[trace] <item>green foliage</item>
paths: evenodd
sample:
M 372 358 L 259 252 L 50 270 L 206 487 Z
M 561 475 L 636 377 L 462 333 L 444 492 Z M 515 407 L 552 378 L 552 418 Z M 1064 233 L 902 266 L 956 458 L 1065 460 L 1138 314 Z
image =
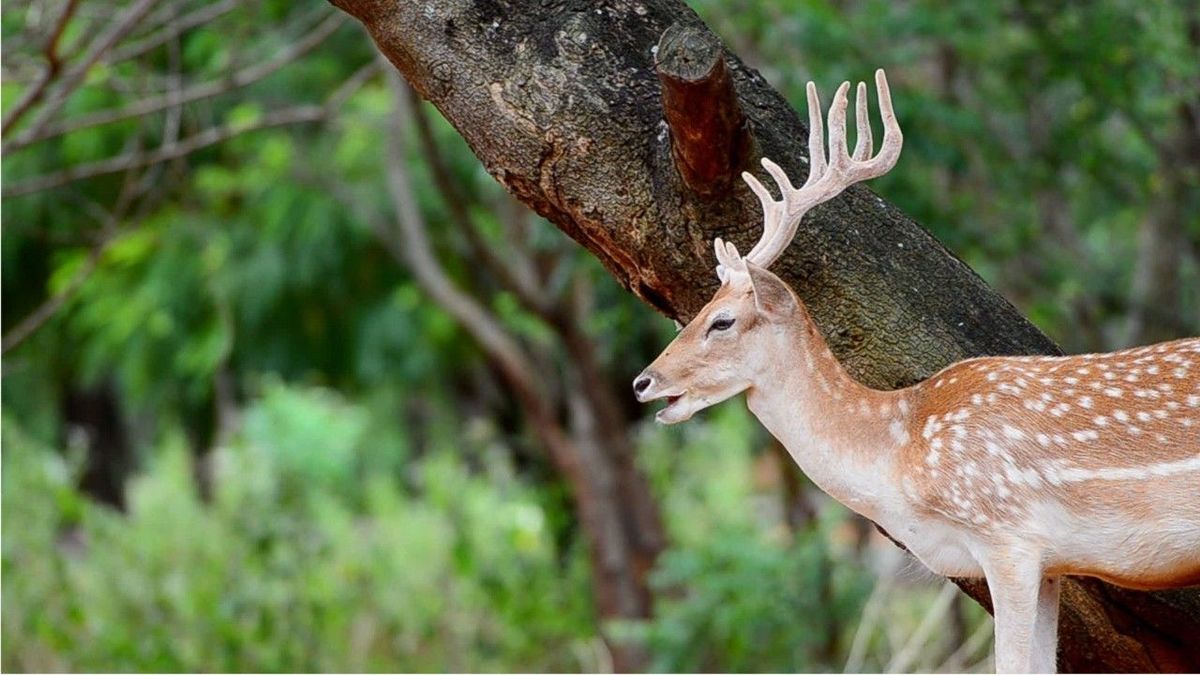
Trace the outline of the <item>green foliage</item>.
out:
M 847 554 L 831 560 L 826 543 L 828 532 L 816 529 L 802 533 L 793 541 L 765 541 L 762 533 L 743 529 L 721 529 L 698 549 L 670 551 L 661 561 L 654 582 L 663 593 L 655 621 L 648 626 L 645 637 L 654 655 L 654 669 L 663 672 L 776 672 L 821 670 L 833 665 L 827 660 L 840 654 L 838 645 L 843 627 L 855 624 L 870 584 L 859 559 Z
M 40 445 L 13 418 L 4 419 L 3 509 L 11 525 L 3 533 L 5 669 L 314 671 L 595 670 L 597 640 L 584 557 L 578 547 L 557 545 L 539 489 L 518 476 L 491 432 L 449 433 L 428 440 L 426 453 L 395 467 L 388 461 L 403 449 L 380 453 L 363 447 L 380 440 L 369 432 L 373 411 L 326 390 L 268 384 L 247 412 L 243 430 L 206 460 L 211 496 L 200 500 L 187 447 L 178 437 L 164 440 L 145 471 L 130 484 L 128 512 L 122 514 L 88 500 L 74 487 L 79 461 Z M 650 646 L 658 670 L 758 670 L 822 668 L 828 626 L 844 628 L 859 613 L 868 578 L 860 563 L 822 543 L 841 516 L 793 539 L 763 527 L 745 506 L 755 500 L 750 483 L 750 446 L 741 434 L 750 420 L 741 406 L 723 406 L 681 460 L 687 470 L 663 489 L 666 514 L 678 542 L 655 575 L 660 614 L 651 624 L 616 627 L 618 636 Z M 676 462 L 678 440 L 656 428 L 647 437 L 646 455 L 662 469 Z M 822 625 L 796 621 L 808 614 L 829 617 Z
M 467 470 L 453 438 L 408 468 L 417 487 L 409 491 L 395 476 L 372 466 L 356 483 L 344 481 L 356 459 L 352 445 L 365 441 L 367 411 L 327 391 L 286 389 L 273 384 L 260 403 L 250 408 L 245 432 L 211 457 L 213 494 L 208 504 L 198 498 L 189 453 L 179 439 L 165 441 L 144 473 L 130 484 L 128 513 L 121 514 L 87 500 L 72 485 L 79 466 L 35 442 L 12 419 L 4 419 L 3 568 L 5 670 L 277 671 L 579 670 L 591 666 L 577 661 L 592 633 L 585 569 L 577 552 L 557 550 L 533 488 L 514 476 L 498 455 L 495 470 L 483 476 Z

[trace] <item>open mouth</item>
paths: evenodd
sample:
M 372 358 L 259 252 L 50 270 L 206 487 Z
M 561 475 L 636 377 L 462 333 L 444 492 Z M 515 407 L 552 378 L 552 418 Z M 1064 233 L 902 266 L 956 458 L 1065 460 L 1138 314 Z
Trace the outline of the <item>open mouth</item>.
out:
M 684 397 L 683 393 L 675 395 L 669 395 L 665 397 L 666 405 L 656 413 L 656 420 L 662 423 L 673 423 L 678 420 L 674 418 L 679 414 L 675 407 Z

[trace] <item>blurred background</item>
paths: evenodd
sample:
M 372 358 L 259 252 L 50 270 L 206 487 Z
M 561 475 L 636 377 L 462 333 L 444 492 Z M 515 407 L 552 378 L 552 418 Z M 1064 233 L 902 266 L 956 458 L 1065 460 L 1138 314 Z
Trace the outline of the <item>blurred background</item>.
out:
M 3 659 L 4 670 L 206 671 L 988 670 L 989 618 L 810 485 L 735 399 L 680 427 L 660 428 L 629 394 L 629 381 L 672 338 L 674 327 L 617 286 L 585 251 L 502 192 L 440 115 L 387 73 L 359 26 L 323 2 L 199 0 L 33 0 L 3 4 L 3 44 Z M 803 82 L 813 78 L 823 91 L 886 65 L 907 139 L 901 165 L 871 187 L 915 217 L 1069 352 L 1103 350 L 1200 333 L 1200 18 L 1191 0 L 1062 2 L 706 0 L 691 3 L 724 41 L 803 110 Z

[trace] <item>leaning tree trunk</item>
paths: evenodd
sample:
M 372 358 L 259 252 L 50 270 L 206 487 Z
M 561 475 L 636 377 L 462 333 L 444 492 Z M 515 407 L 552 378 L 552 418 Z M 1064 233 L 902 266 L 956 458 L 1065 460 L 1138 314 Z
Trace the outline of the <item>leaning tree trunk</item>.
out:
M 748 250 L 760 231 L 759 203 L 733 176 L 768 155 L 799 180 L 807 175 L 806 129 L 788 103 L 755 72 L 722 47 L 695 14 L 679 0 L 613 0 L 603 3 L 544 0 L 524 3 L 453 0 L 331 0 L 364 24 L 381 50 L 422 95 L 431 100 L 464 137 L 491 174 L 510 191 L 592 252 L 624 286 L 668 316 L 686 322 L 717 289 L 710 241 L 719 235 Z M 1058 353 L 1056 346 L 917 224 L 869 190 L 858 185 L 812 213 L 774 269 L 797 290 L 847 370 L 867 385 L 890 389 L 915 383 L 955 360 L 978 355 Z M 1200 591 L 1141 593 L 1116 588 L 1093 579 L 1071 579 L 1064 585 L 1059 664 L 1066 671 L 1199 670 Z M 990 609 L 985 585 L 981 581 L 956 580 L 967 593 Z

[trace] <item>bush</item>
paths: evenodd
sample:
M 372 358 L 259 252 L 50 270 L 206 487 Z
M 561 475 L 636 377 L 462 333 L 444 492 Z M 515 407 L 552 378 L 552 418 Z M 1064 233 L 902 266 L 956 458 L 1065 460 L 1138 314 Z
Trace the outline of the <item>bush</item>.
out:
M 212 503 L 203 503 L 195 492 L 191 461 L 180 440 L 169 440 L 154 451 L 152 465 L 129 486 L 128 513 L 122 514 L 88 501 L 73 488 L 78 464 L 32 442 L 12 419 L 4 423 L 3 664 L 6 670 L 188 671 L 575 670 L 592 666 L 578 661 L 594 635 L 584 559 L 574 551 L 556 551 L 533 489 L 509 477 L 472 475 L 454 453 L 441 448 L 414 466 L 420 490 L 406 492 L 392 475 L 368 475 L 358 486 L 357 500 L 344 495 L 346 469 L 297 460 L 298 452 L 327 457 L 321 462 L 349 462 L 348 455 L 326 435 L 343 433 L 358 413 L 328 392 L 302 390 L 270 393 L 247 415 L 291 421 L 277 429 L 276 442 L 264 442 L 267 429 L 252 422 L 232 446 L 216 451 Z M 352 420 L 331 428 L 312 422 L 336 415 Z

